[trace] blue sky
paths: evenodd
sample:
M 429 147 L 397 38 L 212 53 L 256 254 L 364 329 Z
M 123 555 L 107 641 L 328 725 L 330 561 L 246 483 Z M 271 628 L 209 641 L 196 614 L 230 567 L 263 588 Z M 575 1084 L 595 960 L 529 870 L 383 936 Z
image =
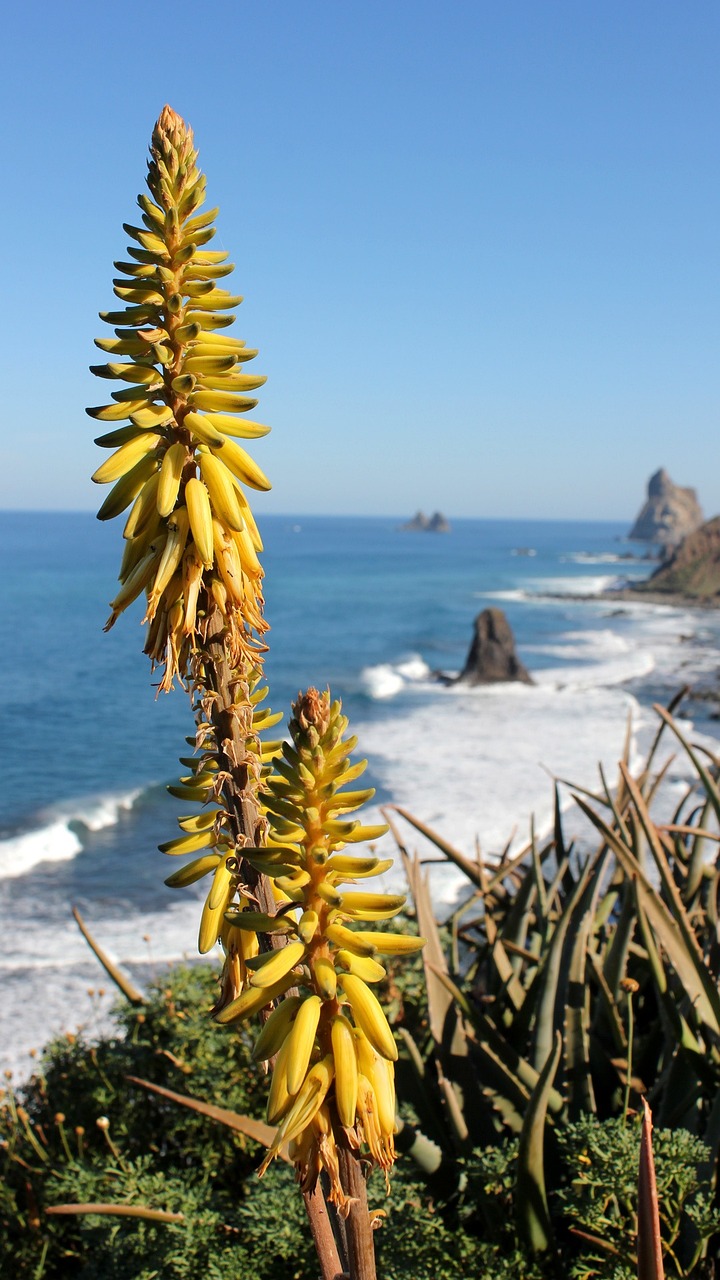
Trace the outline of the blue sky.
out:
M 234 331 L 261 350 L 255 366 L 269 377 L 255 414 L 274 428 L 253 450 L 275 487 L 255 504 L 258 512 L 409 514 L 421 506 L 460 516 L 633 518 L 650 472 L 663 464 L 679 483 L 696 485 L 707 516 L 720 512 L 718 339 L 720 187 L 718 157 L 720 14 L 716 1 L 615 0 L 466 0 L 442 7 L 427 0 L 280 0 L 192 5 L 183 0 L 50 6 L 31 0 L 6 12 L 0 93 L 6 129 L 2 340 L 5 357 L 5 452 L 0 484 L 0 508 L 95 509 L 103 494 L 87 479 L 99 455 L 84 407 L 102 399 L 87 366 L 100 358 L 91 340 L 105 330 L 96 313 L 111 306 L 112 260 L 126 255 L 122 221 L 133 220 L 153 123 L 166 100 L 193 125 L 212 204 L 220 204 L 217 244 L 238 264 L 230 286 L 245 296 Z

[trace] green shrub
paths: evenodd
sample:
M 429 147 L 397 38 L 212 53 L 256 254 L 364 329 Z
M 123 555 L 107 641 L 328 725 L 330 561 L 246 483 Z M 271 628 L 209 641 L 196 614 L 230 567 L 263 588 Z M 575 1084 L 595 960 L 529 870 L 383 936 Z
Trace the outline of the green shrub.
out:
M 260 1147 L 224 1126 L 128 1083 L 128 1074 L 260 1119 L 267 1087 L 257 1067 L 249 1062 L 247 1041 L 205 1019 L 213 999 L 215 978 L 207 965 L 170 970 L 140 1010 L 123 1005 L 117 1010 L 117 1032 L 92 1045 L 79 1037 L 62 1038 L 46 1047 L 37 1076 L 0 1107 L 0 1272 L 24 1280 L 260 1280 L 316 1280 L 317 1268 L 301 1200 L 292 1190 L 293 1170 L 277 1162 L 259 1181 Z M 465 1274 L 480 1280 L 544 1280 L 632 1275 L 639 1125 L 588 1117 L 557 1130 L 550 1205 L 556 1236 L 555 1248 L 533 1257 L 519 1242 L 514 1194 L 518 1141 L 502 1139 L 457 1161 L 458 1178 L 438 1179 L 445 1190 L 433 1195 L 409 1155 L 397 1161 L 389 1198 L 377 1171 L 369 1183 L 370 1204 L 385 1215 L 376 1237 L 381 1280 L 453 1280 Z M 720 1227 L 699 1171 L 708 1153 L 689 1133 L 654 1131 L 664 1238 L 687 1266 L 699 1241 Z M 182 1223 L 94 1215 L 46 1216 L 44 1207 L 68 1202 L 128 1204 L 184 1214 Z M 426 1017 L 413 968 L 404 966 L 393 988 L 398 1018 L 418 1034 Z M 599 1236 L 619 1253 L 600 1250 L 576 1232 Z M 670 1257 L 667 1276 L 691 1274 L 673 1267 Z

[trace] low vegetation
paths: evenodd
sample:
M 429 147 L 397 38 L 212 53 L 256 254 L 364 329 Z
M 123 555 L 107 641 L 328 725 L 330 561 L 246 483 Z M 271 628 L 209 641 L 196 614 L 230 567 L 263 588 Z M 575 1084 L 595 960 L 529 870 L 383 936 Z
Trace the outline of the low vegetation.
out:
M 553 1277 L 636 1276 L 640 1097 L 651 1102 L 664 1267 L 666 1276 L 712 1276 L 718 1255 L 717 1163 L 720 1144 L 720 956 L 716 935 L 718 871 L 714 854 L 720 810 L 715 761 L 690 746 L 669 712 L 662 711 L 658 739 L 645 766 L 634 778 L 624 762 L 616 788 L 576 796 L 598 838 L 587 850 L 566 844 L 559 803 L 553 837 L 491 867 L 466 858 L 410 815 L 388 812 L 406 864 L 420 929 L 430 940 L 424 953 L 389 961 L 389 1013 L 401 1047 L 398 1073 L 400 1159 L 388 1198 L 377 1171 L 368 1184 L 371 1207 L 384 1215 L 376 1237 L 381 1277 Z M 299 1198 L 287 1194 L 294 1174 L 278 1160 L 260 1181 L 255 1174 L 263 1152 L 247 1121 L 264 1117 L 267 1082 L 250 1058 L 251 1038 L 208 1021 L 217 979 L 208 966 L 171 970 L 139 1006 L 123 1003 L 117 1010 L 117 1033 L 93 1044 L 72 1036 L 47 1046 L 37 1076 L 2 1102 L 3 1189 L 0 1204 L 0 1256 L 18 1277 L 149 1280 L 159 1277 L 315 1277 L 318 1271 Z M 468 875 L 470 893 L 442 929 L 433 923 L 426 873 L 406 848 L 407 820 Z M 656 823 L 651 815 L 665 767 L 656 767 L 660 734 L 672 735 L 694 765 L 695 779 L 669 822 Z M 47 1214 L 66 1202 L 114 1205 L 116 1214 Z M 211 1115 L 200 1114 L 129 1079 L 201 1100 Z M 144 1217 L 119 1216 L 116 1209 L 129 1206 Z

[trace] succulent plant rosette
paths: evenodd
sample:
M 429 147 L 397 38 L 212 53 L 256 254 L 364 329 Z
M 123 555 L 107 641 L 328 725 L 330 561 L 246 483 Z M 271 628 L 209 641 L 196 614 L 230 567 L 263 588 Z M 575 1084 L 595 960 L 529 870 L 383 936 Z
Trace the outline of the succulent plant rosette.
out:
M 124 309 L 101 314 L 116 336 L 95 341 L 112 359 L 92 370 L 101 378 L 127 385 L 110 393 L 111 402 L 87 411 L 112 427 L 95 442 L 113 451 L 92 478 L 113 485 L 97 516 L 104 520 L 127 512 L 118 590 L 106 629 L 139 597 L 145 600 L 146 652 L 162 673 L 158 689 L 169 692 L 177 677 L 191 695 L 196 727 L 182 777 L 168 790 L 192 810 L 178 819 L 181 834 L 159 848 L 171 856 L 192 855 L 165 882 L 175 889 L 210 881 L 201 912 L 198 947 L 203 954 L 222 944 L 224 962 L 214 1015 L 219 1023 L 242 1024 L 255 1015 L 261 1023 L 254 1058 L 272 1066 L 267 1119 L 278 1131 L 260 1170 L 288 1146 L 304 1192 L 312 1193 L 324 1168 L 337 1209 L 345 1214 L 352 1204 L 339 1167 L 339 1148 L 365 1153 L 387 1173 L 394 1158 L 396 1044 L 373 987 L 386 976 L 382 958 L 418 950 L 424 939 L 361 926 L 389 920 L 403 908 L 404 896 L 367 891 L 362 884 L 392 864 L 355 847 L 387 831 L 350 817 L 375 793 L 351 787 L 367 765 L 350 759 L 355 745 L 339 703 L 311 688 L 294 705 L 289 742 L 263 740 L 262 733 L 283 718 L 263 708 L 262 662 L 266 649 L 260 537 L 245 490 L 270 488 L 268 480 L 238 440 L 260 438 L 270 429 L 244 416 L 258 403 L 247 395 L 266 380 L 240 371 L 258 353 L 224 331 L 236 319 L 230 310 L 242 300 L 217 285 L 233 269 L 226 253 L 207 250 L 217 209 L 201 212 L 206 192 L 191 131 L 177 114 L 165 106 L 153 133 L 146 194 L 138 197 L 142 226 L 124 225 L 133 242 L 113 284 Z

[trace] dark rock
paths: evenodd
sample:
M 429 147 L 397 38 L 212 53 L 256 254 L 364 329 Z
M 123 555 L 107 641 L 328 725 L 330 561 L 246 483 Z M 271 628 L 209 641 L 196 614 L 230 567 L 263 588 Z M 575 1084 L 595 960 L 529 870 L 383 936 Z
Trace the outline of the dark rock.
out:
M 435 512 L 430 518 L 428 522 L 427 528 L 429 532 L 442 533 L 449 533 L 451 528 L 449 523 L 445 516 L 439 512 Z
M 695 531 L 703 523 L 703 514 L 694 489 L 681 487 L 673 483 L 666 471 L 662 468 L 651 477 L 648 486 L 648 496 L 628 536 L 630 540 L 645 541 L 659 545 L 664 548 L 674 548 L 689 534 Z
M 686 537 L 666 561 L 645 582 L 634 584 L 634 591 L 678 595 L 690 600 L 710 602 L 720 598 L 720 515 L 707 522 Z
M 521 682 L 532 684 L 532 679 L 516 654 L 514 636 L 503 610 L 489 607 L 475 618 L 473 638 L 463 671 L 457 678 L 458 682 L 474 685 L 502 682 Z
M 414 517 L 409 521 L 401 526 L 401 531 L 415 531 L 445 533 L 450 532 L 450 527 L 449 523 L 442 513 L 436 511 L 429 519 L 422 511 L 418 511 Z

